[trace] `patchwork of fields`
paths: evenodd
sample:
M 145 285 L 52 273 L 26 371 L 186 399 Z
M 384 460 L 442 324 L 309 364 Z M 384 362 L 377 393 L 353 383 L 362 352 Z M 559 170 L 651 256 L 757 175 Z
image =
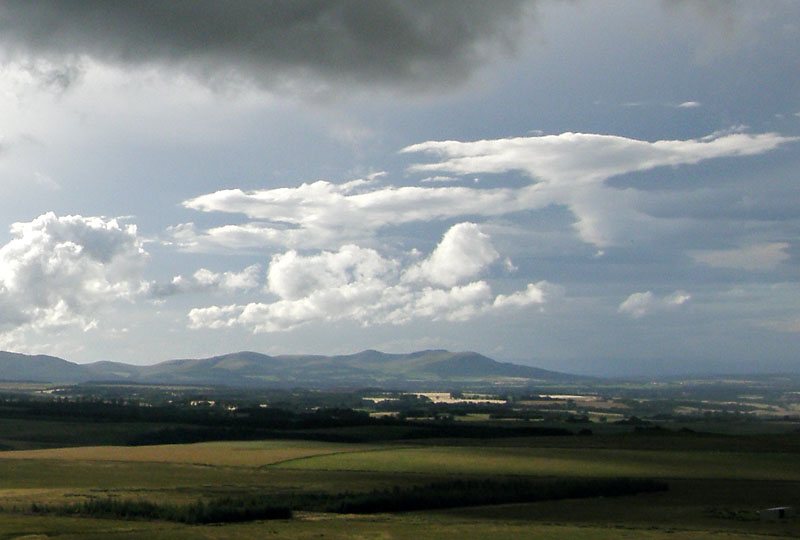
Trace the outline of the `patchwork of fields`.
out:
M 800 521 L 773 523 L 758 521 L 756 509 L 779 505 L 800 506 L 800 454 L 789 452 L 749 451 L 728 452 L 724 444 L 710 448 L 707 440 L 693 452 L 683 443 L 681 449 L 575 448 L 575 437 L 567 442 L 574 447 L 537 446 L 535 439 L 427 444 L 420 443 L 354 444 L 305 441 L 248 441 L 131 447 L 111 446 L 0 452 L 0 540 L 25 537 L 150 539 L 213 538 L 408 538 L 563 538 L 728 539 L 789 538 L 800 536 Z M 225 495 L 363 492 L 427 484 L 433 481 L 486 477 L 567 478 L 655 477 L 668 480 L 670 491 L 617 497 L 585 498 L 389 514 L 351 515 L 296 512 L 294 519 L 219 525 L 189 525 L 159 521 L 102 519 L 30 513 L 33 505 L 53 505 L 110 497 L 121 500 L 144 500 L 159 503 L 183 503 Z

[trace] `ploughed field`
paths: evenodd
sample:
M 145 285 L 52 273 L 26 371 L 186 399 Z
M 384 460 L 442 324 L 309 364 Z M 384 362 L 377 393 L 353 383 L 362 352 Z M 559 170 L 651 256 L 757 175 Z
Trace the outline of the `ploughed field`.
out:
M 732 438 L 673 434 L 670 438 L 656 434 L 633 437 L 585 437 L 460 440 L 358 444 L 305 441 L 245 441 L 149 446 L 105 446 L 0 452 L 0 540 L 15 538 L 228 539 L 271 538 L 461 538 L 694 539 L 799 538 L 800 520 L 780 522 L 759 521 L 756 510 L 774 506 L 800 507 L 800 453 L 795 451 L 798 435 L 785 435 L 779 443 L 768 437 L 752 437 L 747 445 L 731 444 Z M 481 488 L 500 491 L 525 483 L 541 490 L 594 486 L 606 487 L 617 478 L 666 482 L 668 490 L 647 490 L 631 495 L 560 496 L 534 502 L 470 505 L 402 512 L 348 513 L 320 510 L 323 500 L 334 500 L 346 491 L 356 498 L 428 493 L 433 485 L 446 490 Z M 296 505 L 292 518 L 258 519 L 236 523 L 194 524 L 137 515 L 106 517 L 87 511 L 93 501 L 103 508 L 126 502 L 132 507 L 178 508 L 227 498 L 233 501 L 267 499 Z M 642 437 L 650 437 L 650 444 L 642 444 Z

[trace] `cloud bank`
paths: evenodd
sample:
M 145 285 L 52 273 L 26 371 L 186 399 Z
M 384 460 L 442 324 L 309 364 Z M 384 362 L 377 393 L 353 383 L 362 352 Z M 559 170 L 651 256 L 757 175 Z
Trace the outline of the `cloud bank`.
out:
M 403 324 L 416 319 L 462 321 L 499 310 L 543 303 L 557 289 L 546 282 L 530 283 L 525 290 L 506 295 L 495 295 L 487 282 L 480 278 L 498 257 L 488 237 L 474 223 L 461 223 L 452 227 L 432 253 L 423 260 L 409 265 L 400 260 L 388 258 L 374 250 L 348 244 L 335 251 L 325 251 L 312 255 L 304 255 L 290 251 L 273 256 L 268 269 L 266 291 L 278 298 L 273 302 L 195 308 L 189 313 L 190 327 L 195 329 L 240 326 L 259 332 L 287 331 L 312 322 L 354 321 L 364 326 L 379 324 Z
M 537 183 L 517 191 L 518 196 L 529 210 L 553 204 L 566 206 L 576 217 L 574 226 L 582 241 L 600 247 L 616 245 L 641 231 L 655 228 L 660 220 L 648 214 L 641 208 L 640 197 L 635 191 L 615 189 L 605 184 L 605 180 L 621 175 L 667 166 L 675 167 L 695 164 L 710 159 L 761 154 L 798 139 L 773 133 L 752 135 L 741 133 L 716 133 L 699 139 L 644 141 L 617 136 L 595 134 L 563 133 L 559 135 L 465 142 L 449 141 L 432 141 L 409 146 L 402 151 L 408 153 L 423 152 L 440 158 L 438 162 L 413 165 L 412 171 L 427 173 L 445 173 L 462 175 L 487 173 L 496 174 L 518 171 L 525 173 Z
M 125 2 L 43 0 L 35 3 L 23 2 L 5 3 L 0 11 L 0 33 L 6 56 L 44 58 L 69 64 L 82 57 L 129 66 L 170 65 L 217 83 L 230 78 L 248 78 L 268 87 L 283 87 L 294 92 L 310 91 L 315 85 L 336 86 L 358 83 L 415 87 L 446 84 L 466 78 L 477 65 L 499 53 L 509 53 L 523 28 L 530 1 L 517 0 L 489 3 L 476 0 L 387 0 L 375 3 L 355 0 L 283 0 L 264 2 L 256 0 L 165 2 L 152 0 Z
M 207 212 L 240 213 L 255 221 L 239 225 L 228 225 L 199 232 L 191 223 L 172 228 L 170 241 L 188 250 L 204 250 L 229 245 L 240 247 L 269 245 L 293 248 L 337 248 L 346 243 L 358 243 L 384 228 L 403 223 L 500 216 L 522 211 L 535 211 L 554 205 L 567 207 L 575 217 L 573 227 L 582 241 L 601 248 L 615 245 L 669 224 L 669 220 L 648 214 L 643 194 L 635 189 L 617 189 L 604 182 L 616 176 L 668 166 L 674 167 L 690 165 L 711 159 L 761 154 L 798 139 L 774 134 L 719 133 L 698 139 L 645 141 L 610 135 L 563 133 L 562 134 L 469 142 L 433 141 L 405 147 L 402 152 L 408 154 L 426 154 L 440 158 L 436 162 L 411 165 L 411 173 L 445 173 L 453 175 L 496 174 L 518 171 L 529 177 L 532 183 L 519 188 L 500 187 L 482 188 L 455 186 L 377 186 L 372 182 L 360 180 L 339 184 L 321 181 L 289 188 L 248 191 L 229 189 L 206 194 L 183 202 L 186 208 Z

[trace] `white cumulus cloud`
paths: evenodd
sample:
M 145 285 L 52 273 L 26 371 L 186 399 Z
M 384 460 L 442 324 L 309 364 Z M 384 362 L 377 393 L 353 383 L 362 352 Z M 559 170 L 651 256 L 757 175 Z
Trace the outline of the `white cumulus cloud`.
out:
M 478 275 L 499 258 L 499 254 L 494 248 L 488 235 L 482 232 L 479 226 L 473 223 L 462 223 L 454 226 L 446 233 L 440 243 L 427 259 L 409 269 L 406 273 L 406 279 L 422 279 L 438 285 L 453 286 Z
M 552 286 L 544 282 L 529 284 L 526 290 L 506 295 L 495 295 L 487 281 L 473 279 L 499 257 L 487 236 L 471 223 L 461 223 L 451 228 L 431 255 L 421 262 L 404 267 L 403 261 L 386 257 L 374 250 L 347 244 L 336 251 L 325 251 L 306 256 L 293 250 L 273 256 L 268 269 L 266 291 L 277 297 L 273 302 L 255 302 L 242 305 L 214 306 L 192 309 L 189 314 L 190 328 L 218 328 L 242 326 L 257 332 L 273 332 L 289 330 L 310 322 L 354 321 L 365 326 L 376 324 L 402 324 L 417 319 L 461 321 L 498 310 L 545 303 Z M 452 262 L 460 263 L 457 268 L 452 266 Z
M 181 275 L 174 277 L 170 283 L 162 285 L 152 284 L 150 292 L 152 296 L 163 297 L 186 293 L 214 291 L 233 291 L 241 289 L 252 289 L 258 287 L 260 280 L 260 265 L 247 266 L 242 272 L 216 272 L 203 268 L 198 270 L 188 278 Z
M 675 308 L 685 303 L 691 299 L 691 295 L 683 291 L 676 291 L 669 295 L 658 297 L 651 291 L 632 293 L 628 298 L 619 305 L 618 310 L 621 313 L 625 313 L 636 318 L 640 318 L 653 313 Z
M 396 262 L 385 258 L 372 249 L 367 249 L 352 245 L 346 245 L 337 252 L 324 252 L 317 255 L 303 256 L 294 251 L 276 255 L 272 259 L 268 273 L 268 289 L 283 299 L 296 300 L 308 297 L 319 290 L 329 290 L 340 289 L 356 283 L 369 290 L 377 284 L 381 284 L 394 273 L 397 266 Z
M 528 284 L 526 290 L 514 292 L 510 295 L 498 295 L 494 300 L 493 305 L 498 308 L 519 306 L 523 306 L 531 304 L 543 304 L 547 296 L 555 296 L 561 294 L 560 288 L 546 282 L 541 282 L 534 284 Z
M 147 284 L 141 279 L 141 272 L 147 258 L 135 225 L 122 225 L 116 220 L 99 217 L 59 216 L 48 212 L 30 222 L 12 224 L 11 231 L 14 238 L 0 249 L 0 325 L 9 330 L 24 326 L 39 328 L 79 325 L 88 330 L 96 324 L 94 315 L 100 307 L 118 299 L 131 299 L 147 288 Z

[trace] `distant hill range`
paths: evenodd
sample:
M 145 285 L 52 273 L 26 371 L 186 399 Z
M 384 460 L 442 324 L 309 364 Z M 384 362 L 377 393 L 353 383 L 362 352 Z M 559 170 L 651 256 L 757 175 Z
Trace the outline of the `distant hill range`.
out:
M 572 383 L 586 381 L 590 378 L 493 360 L 475 352 L 451 352 L 443 350 L 429 350 L 405 354 L 388 354 L 373 350 L 367 350 L 356 354 L 337 356 L 293 355 L 270 356 L 253 352 L 240 352 L 203 359 L 180 359 L 144 366 L 105 361 L 88 364 L 76 364 L 53 356 L 20 354 L 0 351 L 0 380 L 63 383 L 110 382 L 128 382 L 133 383 L 275 388 L 308 387 L 394 387 L 434 388 L 485 385 L 524 385 L 537 382 Z

